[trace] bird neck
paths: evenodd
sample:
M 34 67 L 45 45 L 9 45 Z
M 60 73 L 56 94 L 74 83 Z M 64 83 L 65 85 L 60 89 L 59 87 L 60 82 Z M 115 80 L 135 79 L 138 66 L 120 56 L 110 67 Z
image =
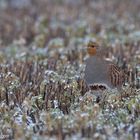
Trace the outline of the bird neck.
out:
M 104 59 L 104 56 L 102 52 L 97 52 L 95 56 L 97 59 L 102 59 L 100 60 Z

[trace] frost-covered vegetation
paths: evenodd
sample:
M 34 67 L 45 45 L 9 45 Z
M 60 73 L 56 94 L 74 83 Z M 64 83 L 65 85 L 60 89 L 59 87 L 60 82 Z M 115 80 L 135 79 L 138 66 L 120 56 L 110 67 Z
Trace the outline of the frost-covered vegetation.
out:
M 8 139 L 23 140 L 27 139 L 40 140 L 56 139 L 61 140 L 80 139 L 85 140 L 89 139 L 102 140 L 136 140 L 140 139 L 140 15 L 139 11 L 140 7 L 140 0 L 134 0 L 133 1 L 127 0 L 124 1 L 120 0 L 19 0 L 0 0 L 0 139 Z M 105 91 L 96 95 L 89 91 L 83 77 L 84 76 L 85 62 L 87 55 L 85 47 L 90 39 L 100 43 L 104 48 L 106 57 L 109 57 L 113 61 L 127 73 L 128 77 L 121 91 L 114 90 L 114 89 Z

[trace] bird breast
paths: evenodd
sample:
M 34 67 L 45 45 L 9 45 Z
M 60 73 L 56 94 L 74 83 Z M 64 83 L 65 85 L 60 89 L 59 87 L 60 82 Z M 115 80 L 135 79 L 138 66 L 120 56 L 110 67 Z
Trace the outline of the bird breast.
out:
M 93 57 L 89 57 L 86 61 L 85 74 L 85 80 L 89 86 L 89 84 L 105 84 L 111 88 L 114 86 L 111 83 L 109 79 L 110 79 L 108 66 L 109 64 L 109 62 L 105 60 L 103 60 L 95 56 L 91 56 Z

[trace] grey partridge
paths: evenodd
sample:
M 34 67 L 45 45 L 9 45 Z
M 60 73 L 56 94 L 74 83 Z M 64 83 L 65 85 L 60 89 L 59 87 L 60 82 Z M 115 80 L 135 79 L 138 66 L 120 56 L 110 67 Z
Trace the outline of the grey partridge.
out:
M 87 49 L 88 55 L 89 53 L 89 59 L 88 57 L 86 61 L 85 74 L 85 80 L 88 85 L 91 88 L 89 89 L 95 90 L 102 89 L 100 90 L 108 89 L 112 89 L 114 88 L 121 89 L 122 86 L 124 82 L 125 77 L 125 73 L 116 65 L 112 63 L 114 62 L 108 61 L 104 58 L 102 53 L 103 51 L 101 47 L 95 42 L 90 41 L 88 44 Z

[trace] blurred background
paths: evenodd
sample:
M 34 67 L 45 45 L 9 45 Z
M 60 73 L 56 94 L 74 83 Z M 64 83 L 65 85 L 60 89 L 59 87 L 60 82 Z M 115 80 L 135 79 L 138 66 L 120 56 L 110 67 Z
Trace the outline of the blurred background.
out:
M 45 37 L 45 45 L 51 37 L 57 37 L 57 36 L 61 37 L 65 36 L 65 40 L 69 36 L 70 32 L 76 32 L 73 34 L 77 34 L 81 36 L 86 36 L 90 34 L 93 34 L 102 36 L 111 31 L 111 33 L 127 35 L 134 31 L 139 30 L 140 26 L 140 1 L 138 0 L 132 0 L 134 1 L 126 0 L 125 1 L 119 0 L 77 0 L 24 0 L 0 0 L 0 42 L 4 44 L 9 44 L 15 39 L 24 38 L 27 44 L 31 43 L 36 35 L 44 33 Z M 63 28 L 67 28 L 66 30 Z M 113 39 L 113 37 L 110 38 Z

